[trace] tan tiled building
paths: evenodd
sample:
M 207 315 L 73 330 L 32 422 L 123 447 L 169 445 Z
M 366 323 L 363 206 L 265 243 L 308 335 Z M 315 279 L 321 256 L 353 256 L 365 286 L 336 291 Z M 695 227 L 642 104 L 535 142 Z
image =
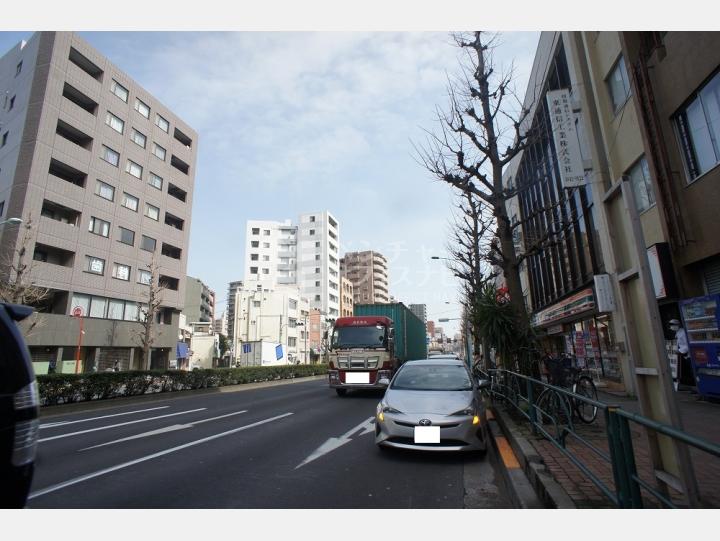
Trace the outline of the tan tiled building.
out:
M 383 303 L 388 303 L 390 299 L 388 287 L 388 278 L 387 259 L 381 254 L 374 251 L 365 251 L 361 252 L 348 252 L 340 261 L 340 273 L 352 283 L 354 304 Z
M 117 361 L 121 368 L 146 368 L 139 366 L 137 332 L 150 281 L 148 266 L 154 258 L 159 268 L 159 283 L 164 286 L 151 367 L 163 368 L 175 355 L 180 311 L 184 302 L 187 258 L 198 136 L 192 128 L 95 49 L 72 32 L 39 32 L 0 57 L 0 92 L 7 97 L 0 111 L 0 221 L 14 216 L 33 224 L 28 241 L 23 245 L 25 228 L 3 226 L 0 231 L 4 261 L 14 258 L 23 246 L 32 265 L 30 277 L 35 284 L 50 289 L 49 299 L 38 308 L 40 323 L 27 338 L 38 374 L 53 368 L 68 371 L 61 362 L 76 359 L 79 323 L 69 316 L 76 307 L 84 314 L 84 332 L 80 354 L 82 370 L 102 370 Z M 7 264 L 0 272 L 8 279 Z
M 340 315 L 341 317 L 353 315 L 354 298 L 353 295 L 353 284 L 346 278 L 341 276 L 340 283 L 341 290 L 340 307 Z

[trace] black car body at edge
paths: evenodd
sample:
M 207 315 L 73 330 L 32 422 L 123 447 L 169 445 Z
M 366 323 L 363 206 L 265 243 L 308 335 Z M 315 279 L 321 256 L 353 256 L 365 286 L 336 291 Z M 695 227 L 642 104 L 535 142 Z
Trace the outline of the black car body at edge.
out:
M 39 429 L 39 401 L 37 385 L 28 349 L 16 323 L 31 315 L 33 310 L 26 306 L 0 303 L 0 508 L 20 508 L 25 506 L 32 481 Z

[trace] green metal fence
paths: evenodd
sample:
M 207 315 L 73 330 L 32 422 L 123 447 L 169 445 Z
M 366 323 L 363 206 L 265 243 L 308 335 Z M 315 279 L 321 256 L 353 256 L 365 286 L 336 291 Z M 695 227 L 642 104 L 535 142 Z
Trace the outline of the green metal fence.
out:
M 616 405 L 593 400 L 570 391 L 512 371 L 498 369 L 489 371 L 485 374 L 492 382 L 490 393 L 493 399 L 502 401 L 509 405 L 530 423 L 533 433 L 542 435 L 566 456 L 602 493 L 614 506 L 621 508 L 644 508 L 643 488 L 663 506 L 673 508 L 677 507 L 670 496 L 644 480 L 638 474 L 630 426 L 631 422 L 662 435 L 672 438 L 720 459 L 720 446 L 714 444 L 640 415 L 629 412 Z M 583 403 L 589 407 L 597 408 L 597 415 L 604 420 L 609 453 L 598 447 L 578 433 L 573 413 L 575 403 Z M 575 441 L 588 449 L 601 461 L 612 468 L 614 487 L 604 482 L 581 460 L 567 447 L 568 441 Z M 555 398 L 549 400 L 537 401 L 543 392 Z M 547 407 L 548 402 L 554 407 Z

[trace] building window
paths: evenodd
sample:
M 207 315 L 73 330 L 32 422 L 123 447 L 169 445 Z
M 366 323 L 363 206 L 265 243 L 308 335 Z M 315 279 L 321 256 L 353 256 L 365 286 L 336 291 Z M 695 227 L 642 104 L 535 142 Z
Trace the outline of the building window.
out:
M 97 297 L 93 296 L 91 299 L 91 305 L 89 315 L 89 317 L 100 318 L 104 318 L 106 313 L 107 303 L 107 299 L 103 297 Z
M 251 247 L 254 248 L 258 248 L 259 246 L 259 241 L 251 241 Z
M 128 159 L 126 165 L 126 172 L 141 180 L 142 176 L 143 167 L 133 161 Z
M 258 308 L 261 306 L 261 301 L 254 300 L 253 303 L 253 307 Z
M 644 156 L 629 170 L 628 174 L 635 198 L 637 210 L 642 212 L 655 205 L 655 198 L 647 162 Z
M 137 273 L 137 282 L 144 285 L 150 285 L 151 283 L 152 276 L 150 272 L 145 270 L 138 270 Z
M 128 101 L 128 97 L 129 93 L 127 89 L 121 85 L 114 79 L 112 81 L 110 91 L 122 100 L 127 103 Z
M 270 259 L 269 255 L 263 255 L 263 261 L 269 261 Z
M 258 259 L 258 254 L 251 254 L 251 261 L 257 261 Z
M 315 255 L 315 260 L 318 261 L 320 260 L 320 255 L 318 254 Z
M 16 96 L 14 96 L 10 99 L 9 104 L 9 106 L 8 111 L 12 110 L 14 106 L 14 101 L 15 103 Z
M 321 296 L 319 295 L 315 295 L 315 301 L 319 301 L 321 300 Z
M 105 161 L 118 168 L 119 162 L 119 153 L 115 151 L 104 145 L 102 145 L 102 152 L 100 157 Z
M 156 114 L 155 122 L 156 123 L 154 124 L 167 133 L 169 133 L 169 122 L 160 115 Z
M 1 201 L 0 204 L 0 216 L 1 218 L 4 212 L 4 209 L 5 201 Z
M 264 242 L 263 244 L 263 248 L 270 248 L 270 243 Z
M 124 130 L 124 121 L 110 112 L 111 111 L 107 111 L 105 123 L 118 133 L 123 134 Z
M 315 231 L 316 230 L 312 229 L 309 231 L 309 235 L 315 235 Z
M 136 98 L 135 103 L 135 110 L 137 111 L 143 116 L 148 119 L 149 119 L 150 111 L 150 107 L 140 100 Z
M 90 256 L 86 256 L 86 271 L 92 273 L 102 275 L 104 271 L 105 260 L 96 257 Z
M 133 231 L 119 226 L 120 237 L 119 240 L 121 242 L 133 246 L 134 244 L 134 237 L 135 233 Z
M 136 212 L 138 211 L 139 199 L 125 192 L 123 193 L 122 206 L 123 206 L 131 210 Z
M 315 216 L 311 216 L 309 221 L 311 222 L 315 222 L 316 221 L 316 217 Z
M 90 220 L 89 225 L 89 231 L 95 234 L 100 235 L 104 237 L 108 237 L 109 235 L 110 223 L 106 221 L 100 219 L 93 216 Z
M 16 77 L 21 73 L 22 67 L 22 61 L 18 63 L 16 67 L 16 72 L 15 77 Z
M 162 190 L 163 182 L 163 178 L 157 175 L 152 172 L 150 172 L 149 177 L 149 184 L 154 187 L 160 190 Z
M 107 183 L 97 180 L 96 183 L 95 194 L 101 197 L 110 201 L 114 201 L 114 196 L 115 188 Z
M 607 79 L 607 83 L 613 106 L 614 112 L 617 113 L 627 100 L 630 94 L 630 83 L 625 64 L 624 57 L 621 55 Z
M 320 242 L 318 241 L 315 242 L 315 247 L 318 248 L 320 247 Z
M 252 228 L 252 232 L 251 230 L 252 235 L 259 235 L 260 231 L 259 228 Z
M 0 148 L 4 147 L 6 144 L 8 139 L 9 131 L 6 131 L 2 136 L 2 138 L 0 142 Z
M 297 300 L 293 299 L 289 299 L 288 304 L 289 309 L 293 309 L 293 310 L 297 309 Z M 292 319 L 288 320 L 294 323 L 292 325 L 294 328 L 296 320 Z
M 156 143 L 153 143 L 153 154 L 160 159 L 164 161 L 166 156 L 166 149 Z
M 250 273 L 253 274 L 258 274 L 258 267 L 250 267 Z
M 130 266 L 118 263 L 114 263 L 113 268 L 112 277 L 120 280 L 129 281 L 130 277 Z
M 318 274 L 320 273 L 320 268 L 315 267 L 317 268 L 315 268 L 315 273 Z
M 720 71 L 702 88 L 695 94 L 692 100 L 677 116 L 676 122 L 690 182 L 717 165 L 720 161 Z
M 315 287 L 320 287 L 320 283 L 321 285 L 320 281 L 315 281 Z
M 288 347 L 296 347 L 296 337 L 288 337 Z
M 146 136 L 137 130 L 134 127 L 131 131 L 131 140 L 136 144 L 144 148 L 146 147 Z
M 263 268 L 262 271 L 263 274 L 268 275 L 269 273 L 269 269 L 267 268 Z
M 270 236 L 270 230 L 263 230 L 263 235 L 266 236 Z
M 146 203 L 145 216 L 146 216 L 154 220 L 159 221 L 159 208 L 152 205 L 148 203 Z
M 154 252 L 156 248 L 156 239 L 145 235 L 142 235 L 141 241 L 140 248 L 146 251 Z

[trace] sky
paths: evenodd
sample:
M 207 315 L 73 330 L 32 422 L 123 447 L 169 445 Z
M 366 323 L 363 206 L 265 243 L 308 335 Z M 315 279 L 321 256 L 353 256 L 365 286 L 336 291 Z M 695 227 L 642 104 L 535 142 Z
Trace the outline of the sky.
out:
M 428 304 L 428 319 L 460 318 L 458 283 L 441 260 L 430 260 L 431 256 L 445 257 L 453 190 L 433 178 L 420 166 L 413 145 L 424 142 L 426 130 L 434 130 L 437 106 L 445 107 L 447 78 L 458 71 L 458 52 L 448 32 L 92 32 L 78 33 L 199 133 L 198 151 L 187 274 L 201 279 L 216 292 L 218 315 L 225 309 L 228 282 L 243 279 L 246 219 L 297 220 L 300 213 L 329 210 L 340 222 L 340 255 L 348 251 L 373 249 L 388 257 L 390 293 L 406 304 Z M 503 33 L 495 62 L 516 64 L 518 91 L 523 95 L 540 33 L 536 32 Z M 7 51 L 31 32 L 0 32 L 0 51 Z M 443 326 L 453 334 L 459 323 L 451 320 Z

